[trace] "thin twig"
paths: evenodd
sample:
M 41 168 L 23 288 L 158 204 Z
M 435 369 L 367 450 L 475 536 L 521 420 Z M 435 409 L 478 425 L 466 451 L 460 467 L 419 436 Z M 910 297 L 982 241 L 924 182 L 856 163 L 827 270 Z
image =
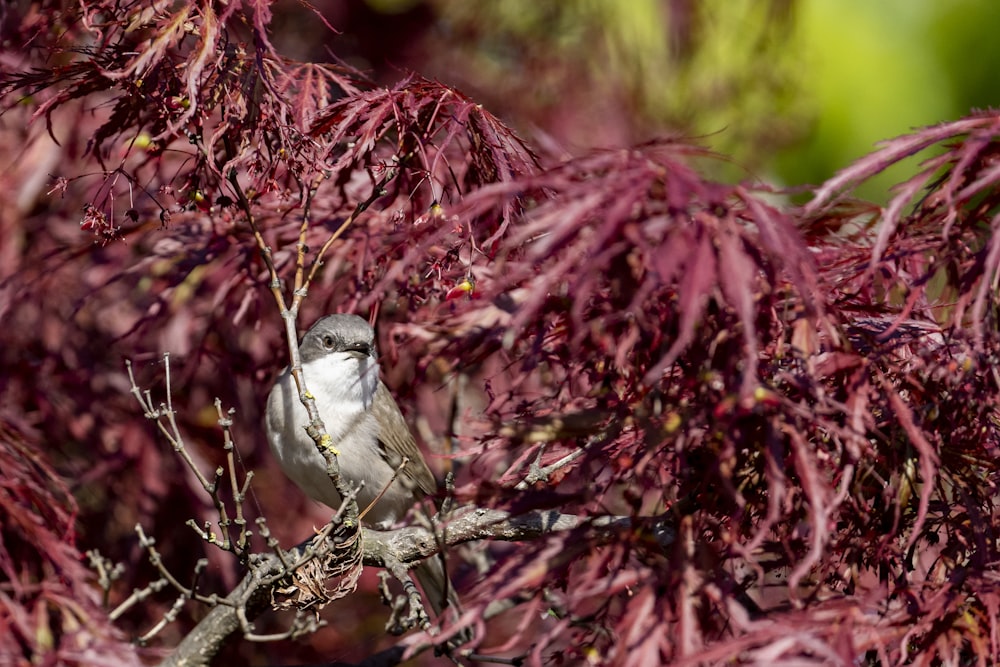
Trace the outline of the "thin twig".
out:
M 248 199 L 239 183 L 235 170 L 230 170 L 229 175 L 229 181 L 250 227 L 256 243 L 269 274 L 269 288 L 281 311 L 284 312 L 285 306 L 279 276 L 273 261 L 272 250 L 265 240 L 256 221 Z
M 97 549 L 91 549 L 86 552 L 90 566 L 97 572 L 98 578 L 98 584 L 102 590 L 103 594 L 103 604 L 107 605 L 110 596 L 110 592 L 113 582 L 119 578 L 125 572 L 125 566 L 121 563 L 115 563 L 101 555 Z
M 236 516 L 232 521 L 239 529 L 235 552 L 242 556 L 248 547 L 249 539 L 252 534 L 247 528 L 247 523 L 243 510 L 243 505 L 253 477 L 253 471 L 247 471 L 242 487 L 239 483 L 236 471 L 235 453 L 236 447 L 231 435 L 232 417 L 236 411 L 232 408 L 224 415 L 221 400 L 216 397 L 215 406 L 219 417 L 218 422 L 223 431 L 224 449 L 227 454 L 227 465 L 231 492 L 234 501 Z M 220 522 L 220 528 L 224 529 L 226 545 L 229 545 L 231 539 L 228 530 L 228 522 L 224 528 Z
M 304 204 L 302 222 L 300 226 L 299 235 L 297 246 L 292 308 L 297 310 L 298 302 L 306 296 L 302 288 L 308 289 L 308 285 L 303 283 L 305 264 L 305 255 L 307 251 L 306 238 L 309 227 L 312 202 L 320 184 L 326 178 L 321 171 L 316 176 L 307 191 Z M 295 295 L 301 294 L 299 301 L 295 300 Z
M 240 526 L 240 535 L 235 548 L 228 533 L 231 523 L 225 503 L 221 496 L 219 483 L 225 472 L 220 468 L 216 468 L 214 481 L 209 482 L 189 453 L 177 422 L 172 402 L 171 379 L 169 353 L 164 353 L 163 360 L 165 371 L 166 398 L 159 408 L 154 408 L 150 392 L 140 390 L 136 383 L 131 361 L 125 360 L 130 386 L 130 391 L 142 408 L 147 419 L 152 420 L 197 479 L 200 485 L 212 499 L 218 516 L 217 524 L 221 537 L 216 536 L 207 522 L 204 530 L 189 520 L 205 541 L 244 558 L 250 533 L 246 530 L 242 510 L 242 502 L 253 474 L 248 473 L 241 491 L 235 492 L 238 484 L 233 456 L 234 446 L 230 436 L 231 420 L 222 416 L 221 404 L 217 399 L 216 406 L 219 411 L 228 457 L 228 464 L 237 517 L 235 523 Z
M 168 581 L 164 578 L 160 578 L 141 589 L 134 590 L 131 595 L 108 614 L 109 619 L 114 621 L 121 617 L 126 611 L 139 602 L 143 601 L 151 595 L 163 589 L 168 585 Z
M 582 457 L 587 451 L 583 448 L 579 448 L 555 462 L 546 466 L 540 466 L 541 457 L 544 452 L 546 443 L 542 443 L 535 459 L 530 466 L 528 476 L 515 486 L 515 490 L 526 490 L 536 483 L 548 481 L 549 477 L 552 473 Z
M 360 513 L 358 517 L 359 521 L 363 519 L 366 514 L 376 505 L 396 480 L 403 469 L 409 462 L 409 458 L 404 456 L 399 466 L 395 469 L 391 478 L 382 488 L 371 503 L 362 511 Z
M 149 561 L 174 589 L 189 599 L 193 599 L 208 604 L 218 603 L 217 597 L 210 597 L 199 594 L 192 588 L 185 586 L 166 568 L 158 551 L 155 546 L 156 542 L 153 538 L 147 537 L 141 525 L 137 524 L 134 529 L 139 538 L 139 543 L 147 552 L 147 557 Z M 201 558 L 195 566 L 203 568 L 207 565 L 207 560 Z
M 379 182 L 374 185 L 371 195 L 365 200 L 357 204 L 354 210 L 329 237 L 322 246 L 310 270 L 306 281 L 297 292 L 302 292 L 303 298 L 323 262 L 323 258 L 329 248 L 355 220 L 375 202 L 386 194 L 386 186 L 398 175 L 398 170 L 394 167 L 388 167 L 385 176 Z

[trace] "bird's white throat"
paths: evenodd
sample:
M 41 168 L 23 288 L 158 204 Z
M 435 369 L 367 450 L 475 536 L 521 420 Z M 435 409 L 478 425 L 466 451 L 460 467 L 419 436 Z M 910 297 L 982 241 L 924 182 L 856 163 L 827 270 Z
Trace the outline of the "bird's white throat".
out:
M 360 412 L 368 411 L 371 407 L 378 384 L 378 366 L 372 355 L 361 358 L 349 353 L 332 353 L 310 361 L 303 365 L 303 373 L 306 386 L 315 397 L 321 414 L 328 418 L 338 414 L 348 417 Z M 326 427 L 336 439 L 334 431 L 338 431 L 337 425 L 327 423 Z
M 344 352 L 333 352 L 302 365 L 302 372 L 308 388 L 318 399 L 322 396 L 339 403 L 357 403 L 358 409 L 365 410 L 369 409 L 375 396 L 375 390 L 378 386 L 378 366 L 372 356 L 360 359 L 355 355 Z

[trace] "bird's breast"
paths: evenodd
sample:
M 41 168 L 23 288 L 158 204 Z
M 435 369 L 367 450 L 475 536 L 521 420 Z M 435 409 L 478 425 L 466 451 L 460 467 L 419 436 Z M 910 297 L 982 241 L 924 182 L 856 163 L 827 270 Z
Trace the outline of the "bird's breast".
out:
M 341 476 L 352 488 L 364 484 L 357 497 L 359 509 L 364 510 L 392 480 L 394 472 L 385 459 L 378 438 L 379 426 L 371 410 L 373 391 L 340 391 L 330 388 L 313 370 L 306 378 L 306 385 L 315 398 L 317 409 L 336 451 Z M 326 471 L 326 460 L 307 433 L 308 415 L 298 396 L 293 379 L 287 374 L 277 382 L 268 403 L 267 426 L 269 443 L 284 472 L 310 497 L 333 508 L 339 507 L 341 499 Z M 398 480 L 367 517 L 374 523 L 393 522 L 401 518 L 413 500 L 395 499 Z

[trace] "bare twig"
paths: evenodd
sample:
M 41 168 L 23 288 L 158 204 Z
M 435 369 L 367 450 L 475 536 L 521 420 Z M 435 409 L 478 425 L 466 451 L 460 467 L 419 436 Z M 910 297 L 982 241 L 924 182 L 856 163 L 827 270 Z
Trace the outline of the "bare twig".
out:
M 329 248 L 357 218 L 369 208 L 376 201 L 386 195 L 386 188 L 391 181 L 395 179 L 398 174 L 398 168 L 388 167 L 384 177 L 374 185 L 373 190 L 368 198 L 358 203 L 353 211 L 327 239 L 321 248 L 309 272 L 306 282 L 297 288 L 296 292 L 301 291 L 303 299 L 319 269 L 323 264 L 323 258 Z
M 253 478 L 253 471 L 247 471 L 242 486 L 238 482 L 235 463 L 235 446 L 231 435 L 232 417 L 235 412 L 231 407 L 224 415 L 220 398 L 216 398 L 215 405 L 219 417 L 218 422 L 223 431 L 224 441 L 224 448 L 227 454 L 227 466 L 229 473 L 230 487 L 235 506 L 236 516 L 232 521 L 239 530 L 236 546 L 236 552 L 242 554 L 249 547 L 249 539 L 252 534 L 247 529 L 247 524 L 243 511 L 243 504 Z M 230 539 L 227 522 L 224 526 L 220 520 L 220 527 L 225 537 L 226 550 L 230 549 Z
M 539 482 L 547 482 L 552 473 L 569 464 L 583 456 L 587 451 L 583 448 L 579 448 L 555 462 L 546 466 L 540 466 L 541 458 L 545 450 L 545 443 L 542 443 L 535 459 L 530 466 L 528 475 L 519 483 L 515 487 L 516 490 L 527 490 L 533 485 Z
M 303 281 L 305 265 L 305 257 L 308 247 L 306 242 L 309 226 L 312 201 L 319 186 L 325 178 L 322 173 L 318 173 L 308 188 L 303 209 L 303 216 L 299 232 L 299 236 L 296 246 L 296 264 L 294 280 L 293 299 L 292 308 L 297 310 L 298 304 L 295 298 L 302 299 L 306 296 L 302 290 L 304 286 L 308 290 L 308 285 L 304 285 Z M 321 254 L 316 263 L 322 258 Z
M 269 274 L 269 281 L 268 286 L 280 309 L 284 312 L 284 302 L 279 275 L 273 261 L 272 250 L 263 237 L 254 215 L 249 201 L 242 187 L 239 183 L 238 177 L 235 171 L 229 171 L 229 181 L 233 191 L 250 227 L 256 243 Z
M 389 481 L 385 483 L 374 499 L 359 515 L 359 520 L 363 519 L 366 514 L 376 505 L 396 480 L 403 469 L 409 462 L 409 458 L 404 456 L 399 466 L 394 471 L 392 476 Z
M 98 584 L 103 592 L 103 602 L 106 606 L 109 600 L 110 592 L 113 582 L 119 578 L 125 569 L 123 563 L 114 563 L 110 560 L 102 556 L 97 549 L 91 549 L 86 552 L 90 566 L 97 572 L 98 578 Z
M 314 614 L 305 613 L 300 611 L 296 613 L 291 625 L 286 631 L 278 633 L 264 634 L 258 634 L 251 631 L 244 632 L 243 636 L 245 640 L 261 643 L 296 639 L 302 636 L 316 632 L 320 628 L 326 625 L 326 622 L 321 620 Z
M 172 605 L 159 621 L 147 632 L 139 637 L 136 641 L 141 646 L 145 645 L 168 625 L 176 620 L 178 615 L 190 598 L 182 594 L 177 597 Z M 203 562 L 199 560 L 199 565 Z
M 234 457 L 234 446 L 230 434 L 231 418 L 222 414 L 221 402 L 215 401 L 220 417 L 219 422 L 223 430 L 229 475 L 236 511 L 236 520 L 231 520 L 225 503 L 220 494 L 220 482 L 225 473 L 221 467 L 216 469 L 212 482 L 202 472 L 189 453 L 178 425 L 172 403 L 171 380 L 169 353 L 163 354 L 166 389 L 165 403 L 155 408 L 150 392 L 140 390 L 136 383 L 131 362 L 126 359 L 126 365 L 130 386 L 130 391 L 142 408 L 146 417 L 155 423 L 159 431 L 164 435 L 206 492 L 211 497 L 218 516 L 217 524 L 220 535 L 216 535 L 207 521 L 205 527 L 199 527 L 191 520 L 187 522 L 205 541 L 244 558 L 246 553 L 250 534 L 246 529 L 246 522 L 243 516 L 242 504 L 253 475 L 248 472 L 241 488 L 238 483 Z M 239 527 L 239 534 L 235 546 L 228 533 L 233 522 Z
M 155 546 L 156 542 L 154 538 L 146 536 L 142 526 L 137 524 L 135 530 L 139 538 L 139 543 L 147 552 L 148 559 L 166 581 L 186 599 L 191 599 L 211 605 L 219 604 L 218 597 L 214 595 L 208 596 L 198 594 L 195 586 L 188 587 L 183 585 L 165 566 L 159 553 Z M 195 576 L 195 582 L 198 577 L 201 569 L 207 566 L 207 560 L 201 559 L 196 563 Z
M 160 578 L 141 589 L 134 590 L 131 595 L 108 614 L 109 619 L 114 621 L 121 617 L 126 611 L 139 602 L 143 601 L 151 595 L 165 588 L 168 584 L 166 579 Z
M 165 370 L 166 394 L 166 403 L 161 403 L 159 408 L 154 407 L 149 390 L 142 392 L 136 384 L 130 360 L 126 360 L 126 366 L 129 378 L 131 392 L 144 411 L 144 416 L 155 423 L 159 431 L 163 434 L 174 449 L 180 456 L 205 490 L 211 493 L 212 486 L 191 458 L 185 447 L 183 438 L 180 434 L 174 416 L 171 397 L 169 353 L 164 353 L 163 358 Z

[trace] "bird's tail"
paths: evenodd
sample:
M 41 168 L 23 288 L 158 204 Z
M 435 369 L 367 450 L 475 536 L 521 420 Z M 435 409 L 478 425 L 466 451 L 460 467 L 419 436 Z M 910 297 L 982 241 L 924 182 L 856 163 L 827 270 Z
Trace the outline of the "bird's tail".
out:
M 440 616 L 445 607 L 451 607 L 457 617 L 460 608 L 458 596 L 446 573 L 440 554 L 424 560 L 415 566 L 413 571 L 422 589 L 434 612 L 436 617 Z

